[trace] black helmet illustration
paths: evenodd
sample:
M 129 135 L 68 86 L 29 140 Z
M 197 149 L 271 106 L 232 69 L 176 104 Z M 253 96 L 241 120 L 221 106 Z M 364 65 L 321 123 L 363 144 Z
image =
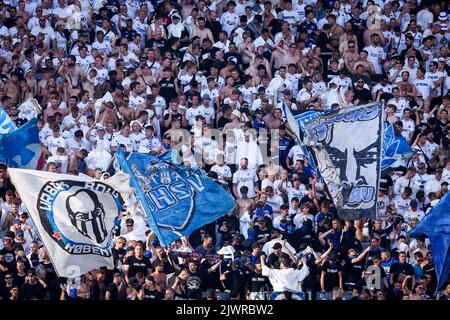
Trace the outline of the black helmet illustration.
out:
M 94 191 L 87 189 L 82 189 L 66 199 L 66 207 L 68 211 L 70 220 L 80 233 L 98 243 L 102 243 L 108 235 L 105 224 L 105 212 L 103 206 L 99 201 L 97 195 Z

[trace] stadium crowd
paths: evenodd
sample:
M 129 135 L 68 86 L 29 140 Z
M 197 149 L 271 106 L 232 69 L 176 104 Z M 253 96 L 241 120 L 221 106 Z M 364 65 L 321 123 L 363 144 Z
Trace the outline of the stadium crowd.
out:
M 450 95 L 450 31 L 450 3 L 445 1 L 409 0 L 309 0 L 251 1 L 197 0 L 161 1 L 0 0 L 0 104 L 19 128 L 28 120 L 19 114 L 37 113 L 43 160 L 42 170 L 106 179 L 114 173 L 116 149 L 156 154 L 178 149 L 185 167 L 201 167 L 236 198 L 236 210 L 163 249 L 140 215 L 124 211 L 113 249 L 115 270 L 97 269 L 76 279 L 59 278 L 27 212 L 8 177 L 6 165 L 0 165 L 1 218 L 0 223 L 0 299 L 89 299 L 93 300 L 202 299 L 268 299 L 271 292 L 279 293 L 278 299 L 296 299 L 302 293 L 312 299 L 408 300 L 450 299 L 450 282 L 438 289 L 432 254 L 428 238 L 410 239 L 407 234 L 447 192 L 450 179 Z M 412 159 L 382 174 L 376 220 L 340 221 L 337 211 L 288 126 L 281 107 L 283 103 L 295 113 L 363 104 L 384 100 L 387 119 L 416 150 Z M 225 136 L 224 141 L 212 138 L 217 129 Z M 278 164 L 267 163 L 263 149 L 271 159 L 277 159 Z M 337 89 L 338 97 L 330 95 L 331 89 Z

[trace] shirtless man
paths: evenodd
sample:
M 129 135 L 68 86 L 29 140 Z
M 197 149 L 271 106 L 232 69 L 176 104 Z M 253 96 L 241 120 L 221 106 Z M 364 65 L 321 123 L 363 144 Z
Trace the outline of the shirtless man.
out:
M 336 16 L 332 14 L 331 14 L 327 16 L 328 25 L 329 24 L 330 25 L 331 39 L 331 44 L 335 49 L 339 49 L 339 44 L 340 38 L 345 32 L 344 28 L 336 23 Z
M 407 98 L 409 100 L 415 99 L 416 95 L 416 89 L 415 85 L 409 82 L 409 72 L 407 71 L 402 71 L 401 75 L 402 79 L 397 85 L 400 91 L 400 96 Z
M 16 73 L 12 73 L 10 78 L 6 83 L 4 87 L 5 95 L 9 96 L 11 98 L 10 101 L 12 105 L 16 105 L 19 101 L 20 96 L 19 87 L 18 75 Z
M 201 41 L 206 38 L 210 39 L 211 43 L 215 43 L 214 38 L 210 29 L 206 27 L 206 19 L 203 17 L 199 17 L 197 20 L 197 26 L 193 31 L 192 37 L 198 36 L 199 37 Z
M 284 61 L 284 65 L 294 64 L 297 65 L 300 63 L 301 59 L 301 57 L 298 49 L 296 44 L 290 44 L 289 49 L 290 50 L 284 50 L 283 48 L 284 55 L 283 53 Z
M 234 88 L 234 80 L 231 76 L 227 76 L 225 80 L 226 81 L 226 85 L 220 90 L 220 100 L 222 101 L 227 97 L 231 96 Z
M 61 113 L 63 117 L 64 117 L 70 113 L 70 109 L 68 108 L 64 109 L 60 109 L 59 106 L 61 101 L 57 95 L 52 95 L 52 97 L 50 99 L 50 107 L 45 109 L 44 114 L 44 120 L 47 121 L 48 117 L 51 116 L 56 115 L 54 114 L 58 112 Z
M 368 52 L 364 50 L 362 50 L 359 55 L 359 58 L 357 62 L 355 62 L 353 71 L 354 70 L 356 70 L 356 68 L 360 65 L 364 66 L 365 72 L 369 72 L 372 75 L 376 74 L 375 73 L 374 67 L 372 63 L 367 59 L 368 57 Z
M 344 63 L 346 68 L 353 74 L 355 70 L 356 72 L 355 63 L 358 61 L 359 55 L 356 49 L 356 45 L 355 41 L 351 40 L 349 41 L 348 42 L 348 51 L 345 53 L 344 58 Z

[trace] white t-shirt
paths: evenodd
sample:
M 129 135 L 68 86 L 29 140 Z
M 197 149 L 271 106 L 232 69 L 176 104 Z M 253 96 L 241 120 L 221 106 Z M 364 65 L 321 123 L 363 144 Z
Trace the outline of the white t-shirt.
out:
M 120 134 L 112 140 L 111 145 L 111 147 L 117 147 L 121 144 L 125 145 L 127 153 L 128 152 L 132 152 L 134 148 L 134 143 L 132 138 L 130 137 L 126 137 Z
M 299 199 L 301 199 L 308 194 L 305 185 L 301 184 L 298 190 L 292 187 L 291 188 L 287 188 L 288 200 L 290 204 L 292 199 L 292 198 L 296 197 Z
M 233 174 L 233 184 L 236 184 L 238 197 L 242 198 L 240 191 L 241 186 L 246 186 L 248 189 L 248 197 L 253 199 L 256 195 L 255 190 L 255 184 L 258 180 L 255 170 L 248 169 L 244 170 L 241 168 Z
M 45 142 L 45 145 L 49 151 L 50 152 L 53 154 L 56 154 L 56 151 L 58 147 L 62 147 L 66 149 L 67 151 L 67 144 L 65 139 L 61 136 L 60 136 L 57 138 L 56 138 L 52 135 L 47 138 Z
M 434 85 L 431 80 L 430 80 L 426 78 L 424 79 L 417 79 L 414 81 L 415 87 L 416 85 L 416 90 L 422 94 L 424 100 L 429 98 L 432 92 L 432 88 L 434 88 Z
M 369 61 L 374 65 L 374 69 L 376 74 L 382 74 L 383 70 L 382 71 L 382 66 L 377 59 L 381 58 L 382 60 L 386 59 L 386 55 L 382 47 L 381 46 L 375 47 L 371 45 L 364 48 L 368 53 L 368 61 Z
M 224 177 L 229 178 L 233 177 L 232 176 L 231 170 L 229 166 L 225 164 L 221 166 L 220 166 L 216 164 L 211 169 L 211 171 L 217 173 L 218 177 L 218 180 L 224 183 L 228 182 L 226 181 L 225 181 Z

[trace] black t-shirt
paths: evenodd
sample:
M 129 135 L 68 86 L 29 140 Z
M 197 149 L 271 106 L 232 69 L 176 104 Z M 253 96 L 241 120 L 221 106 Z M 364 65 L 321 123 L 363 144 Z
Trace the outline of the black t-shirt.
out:
M 247 286 L 249 291 L 252 292 L 261 292 L 265 290 L 270 284 L 268 277 L 264 276 L 260 273 L 254 271 L 250 273 L 249 273 L 247 277 Z
M 15 253 L 13 249 L 9 250 L 6 250 L 4 247 L 1 251 L 0 249 L 0 255 L 2 255 L 4 256 L 4 260 L 2 264 L 3 265 L 8 268 L 8 272 L 14 273 L 15 271 L 16 273 L 16 266 L 15 268 L 16 263 L 15 258 Z
M 363 88 L 362 90 L 356 89 L 354 91 L 354 96 L 353 101 L 356 101 L 354 100 L 359 99 L 359 104 L 366 104 L 372 100 L 372 95 L 369 89 Z
M 177 93 L 175 89 L 175 79 L 176 78 L 172 77 L 168 80 L 164 78 L 163 79 L 159 81 L 160 91 L 160 95 L 165 99 L 167 106 L 172 98 L 177 98 Z
M 123 249 L 117 249 L 113 248 L 112 251 L 113 260 L 116 267 L 119 263 L 123 263 L 123 257 L 125 256 L 126 252 L 126 250 L 122 248 Z
M 46 291 L 40 282 L 37 282 L 37 283 L 33 285 L 28 283 L 25 283 L 22 288 L 21 293 L 21 298 L 25 300 L 42 300 L 44 299 L 46 295 Z
M 163 266 L 163 272 L 166 274 L 174 273 L 175 271 L 175 270 L 172 265 L 171 265 L 169 261 L 162 261 L 158 258 L 154 260 L 152 264 L 153 267 L 158 263 L 162 262 Z
M 162 294 L 158 291 L 156 290 L 152 290 L 144 289 L 144 295 L 143 300 L 162 300 L 163 298 Z
M 110 283 L 106 288 L 105 292 L 110 292 L 110 300 L 118 300 L 118 295 L 119 291 L 117 285 L 114 283 Z
M 187 295 L 189 299 L 192 299 L 199 300 L 202 298 L 203 280 L 206 276 L 206 272 L 202 270 L 197 270 L 197 272 L 193 273 L 191 273 L 187 280 Z
M 354 263 L 351 262 L 353 258 L 351 257 L 350 257 L 345 260 L 344 271 L 343 273 L 344 277 L 344 282 L 353 283 L 356 285 L 360 284 L 362 280 L 362 272 L 364 269 L 364 259 L 358 262 Z
M 166 46 L 167 41 L 163 38 L 159 39 L 153 38 L 151 39 L 146 41 L 146 47 L 157 47 L 160 51 L 160 52 L 164 51 L 164 49 Z
M 240 295 L 239 299 L 245 299 L 245 286 L 246 272 L 239 268 L 237 270 L 233 270 L 228 274 L 229 284 L 231 291 L 231 298 L 235 298 L 239 295 Z
M 3 185 L 0 188 L 0 196 L 2 197 L 3 201 L 6 201 L 5 196 L 6 192 L 9 190 L 15 191 L 15 188 L 12 183 L 10 179 L 9 178 L 5 178 L 3 181 Z
M 331 291 L 335 287 L 339 287 L 339 274 L 342 270 L 342 266 L 339 262 L 335 262 L 331 263 L 330 261 L 326 261 L 322 267 L 322 272 L 325 272 L 325 290 L 327 291 Z
M 4 300 L 8 300 L 10 296 L 10 291 L 12 287 L 7 287 L 3 285 L 4 283 L 0 286 L 0 299 Z
M 414 269 L 411 264 L 407 263 L 402 263 L 398 262 L 396 263 L 395 263 L 391 266 L 390 271 L 391 276 L 395 274 L 403 273 L 403 274 L 412 276 L 413 275 L 415 274 Z
M 276 263 L 277 262 L 279 261 L 279 257 L 274 253 L 272 253 L 268 256 L 267 261 L 267 265 L 270 267 L 274 267 Z
M 221 116 L 218 121 L 218 128 L 223 128 L 227 123 L 231 122 L 231 120 L 223 116 Z
M 271 229 L 267 227 L 266 226 L 266 230 L 262 230 L 257 226 L 254 227 L 256 238 L 257 241 L 263 239 L 265 236 L 267 239 L 267 241 L 265 242 L 270 241 L 270 239 Z
M 14 283 L 19 289 L 23 286 L 25 282 L 26 274 L 22 276 L 17 274 L 15 275 L 14 276 Z
M 126 259 L 124 264 L 125 264 L 129 265 L 129 269 L 128 274 L 129 277 L 135 277 L 135 276 L 138 272 L 142 272 L 145 275 L 149 274 L 148 273 L 148 269 L 152 267 L 152 266 L 149 259 L 145 257 L 141 257 L 141 259 L 136 258 L 134 255 L 127 258 Z

